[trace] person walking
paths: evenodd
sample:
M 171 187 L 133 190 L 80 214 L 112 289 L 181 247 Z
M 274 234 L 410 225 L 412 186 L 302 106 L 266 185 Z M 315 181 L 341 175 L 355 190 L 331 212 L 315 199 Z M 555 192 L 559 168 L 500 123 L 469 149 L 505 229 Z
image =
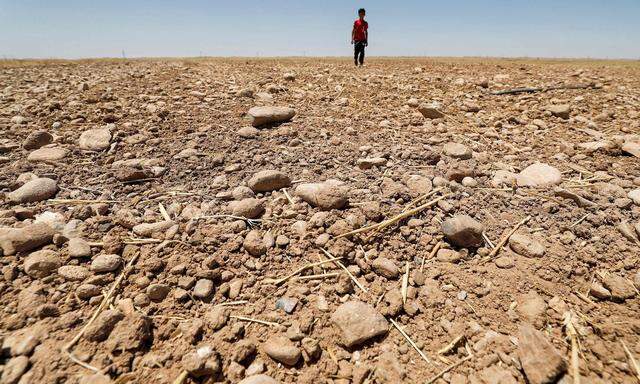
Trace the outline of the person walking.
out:
M 364 20 L 366 13 L 365 8 L 358 9 L 358 14 L 359 18 L 354 22 L 352 33 L 352 39 L 351 43 L 354 45 L 354 62 L 356 66 L 363 66 L 364 62 L 365 53 L 365 49 L 368 45 L 368 23 Z

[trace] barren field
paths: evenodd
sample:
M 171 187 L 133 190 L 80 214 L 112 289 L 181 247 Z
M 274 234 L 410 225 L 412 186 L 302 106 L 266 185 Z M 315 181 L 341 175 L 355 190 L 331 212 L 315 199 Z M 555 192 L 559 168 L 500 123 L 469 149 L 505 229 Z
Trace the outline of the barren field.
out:
M 0 345 L 0 383 L 244 383 L 424 383 L 451 384 L 638 383 L 640 358 L 640 66 L 638 62 L 470 59 L 369 59 L 365 68 L 354 68 L 347 59 L 182 59 L 0 62 Z M 539 88 L 534 92 L 496 93 L 520 87 Z

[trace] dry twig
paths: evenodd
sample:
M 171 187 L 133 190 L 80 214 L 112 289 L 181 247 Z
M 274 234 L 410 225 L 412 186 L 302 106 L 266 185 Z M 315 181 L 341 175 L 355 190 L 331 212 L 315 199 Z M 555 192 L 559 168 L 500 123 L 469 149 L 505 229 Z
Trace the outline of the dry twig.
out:
M 335 258 L 331 257 L 330 259 L 308 264 L 303 266 L 286 276 L 278 279 L 274 279 L 268 278 L 264 280 L 264 282 L 271 283 L 276 284 L 274 285 L 279 285 L 285 282 L 300 273 L 304 271 L 313 267 L 340 260 L 342 258 Z
M 509 239 L 520 227 L 531 219 L 531 216 L 527 216 L 526 218 L 516 224 L 513 229 L 509 231 L 509 233 L 503 237 L 497 245 L 484 260 L 484 261 L 488 261 L 494 257 L 499 253 L 501 249 L 506 243 Z
M 396 321 L 390 318 L 389 319 L 390 321 L 394 326 L 402 335 L 409 343 L 420 355 L 427 363 L 431 363 L 431 362 L 427 356 L 421 351 L 413 341 L 397 323 Z

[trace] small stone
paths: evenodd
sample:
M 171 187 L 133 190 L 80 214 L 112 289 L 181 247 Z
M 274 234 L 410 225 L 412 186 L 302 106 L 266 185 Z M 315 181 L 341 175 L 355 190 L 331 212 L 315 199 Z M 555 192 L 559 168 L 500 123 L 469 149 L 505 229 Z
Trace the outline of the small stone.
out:
M 526 235 L 515 233 L 509 239 L 509 245 L 512 250 L 516 253 L 523 256 L 531 258 L 538 258 L 543 256 L 546 250 L 544 246 L 539 242 L 533 238 Z
M 436 259 L 441 262 L 456 263 L 462 260 L 462 255 L 458 251 L 450 249 L 439 249 L 436 255 Z
M 233 201 L 229 204 L 229 208 L 232 214 L 236 216 L 243 217 L 250 219 L 257 219 L 263 214 L 265 210 L 264 205 L 262 201 L 254 198 L 245 198 L 239 201 Z
M 76 258 L 87 257 L 91 256 L 91 249 L 88 243 L 84 239 L 80 238 L 71 238 L 68 243 L 68 248 L 69 256 Z
M 292 314 L 295 309 L 295 308 L 298 303 L 298 299 L 295 298 L 283 297 L 277 300 L 275 305 L 276 309 L 280 309 L 284 310 L 287 314 Z
M 603 286 L 599 282 L 595 281 L 591 284 L 589 291 L 589 294 L 592 296 L 601 300 L 609 300 L 611 297 L 611 292 Z
M 342 343 L 348 348 L 361 344 L 374 337 L 386 334 L 388 331 L 388 322 L 375 308 L 368 304 L 363 302 L 354 300 L 346 302 L 338 307 L 331 317 L 332 322 L 342 331 Z
M 275 170 L 264 170 L 255 174 L 248 180 L 247 185 L 255 192 L 268 192 L 284 188 L 291 186 L 291 181 L 289 177 L 282 172 Z
M 150 237 L 155 234 L 160 234 L 158 233 L 164 234 L 167 230 L 175 225 L 175 221 L 160 221 L 162 222 L 150 223 L 145 223 L 139 224 L 133 227 L 133 231 L 136 235 L 144 237 Z
M 547 107 L 547 110 L 554 116 L 559 117 L 566 120 L 569 119 L 570 115 L 571 109 L 570 105 L 566 104 L 562 104 L 564 105 L 552 105 Z
M 2 371 L 2 375 L 0 381 L 4 384 L 17 384 L 20 380 L 20 379 L 28 369 L 30 364 L 29 358 L 26 356 L 18 356 L 8 360 L 4 366 Z
M 267 252 L 267 248 L 263 240 L 263 237 L 260 231 L 256 230 L 251 230 L 246 236 L 243 242 L 243 247 L 250 255 L 255 256 L 260 256 Z
M 418 111 L 426 118 L 431 119 L 435 119 L 442 118 L 446 115 L 445 114 L 438 110 L 438 106 L 434 104 L 428 104 L 424 103 L 426 104 L 422 104 L 418 107 Z
M 484 229 L 483 225 L 469 216 L 465 215 L 457 215 L 442 222 L 442 230 L 447 239 L 457 246 L 465 248 L 482 246 L 484 240 L 482 236 Z
M 503 269 L 508 269 L 513 267 L 514 266 L 514 262 L 513 258 L 506 256 L 501 256 L 497 258 L 494 261 L 497 267 Z
M 280 384 L 280 382 L 274 379 L 267 375 L 263 374 L 257 374 L 255 375 L 249 376 L 239 382 L 238 384 Z M 247 371 L 248 373 L 248 368 Z
M 29 181 L 14 191 L 7 194 L 7 197 L 10 202 L 17 204 L 36 202 L 48 199 L 56 195 L 58 189 L 56 181 L 48 178 L 36 178 L 36 179 Z
M 106 255 L 98 255 L 92 262 L 90 268 L 93 272 L 99 273 L 112 272 L 116 270 L 121 266 L 122 262 L 122 258 L 115 254 L 110 254 Z
M 25 140 L 22 145 L 24 149 L 28 150 L 32 150 L 40 148 L 53 142 L 53 136 L 49 133 L 45 131 L 34 131 L 29 134 Z
M 370 169 L 375 166 L 380 167 L 386 165 L 387 161 L 387 159 L 382 157 L 377 157 L 373 158 L 366 158 L 358 159 L 356 163 L 360 169 L 367 170 L 365 169 Z
M 224 327 L 227 323 L 229 319 L 229 314 L 227 310 L 223 307 L 215 307 L 204 314 L 205 323 L 215 331 L 219 330 Z
M 425 176 L 417 175 L 411 175 L 407 180 L 406 185 L 410 192 L 415 196 L 420 196 L 429 193 L 433 189 L 433 185 L 431 180 Z
M 312 206 L 317 207 L 324 210 L 341 209 L 348 205 L 348 189 L 341 183 L 334 180 L 332 181 L 329 180 L 322 183 L 299 184 L 295 190 L 295 195 L 300 197 L 306 202 Z
M 30 276 L 34 278 L 43 278 L 53 273 L 61 266 L 61 262 L 60 258 L 56 252 L 51 250 L 41 250 L 32 253 L 24 259 L 24 271 Z
M 23 253 L 51 243 L 55 232 L 49 225 L 41 223 L 37 223 L 18 228 L 0 229 L 0 246 L 2 249 L 4 256 L 9 256 L 18 253 Z
M 169 286 L 165 284 L 152 284 L 147 287 L 146 292 L 148 297 L 153 301 L 159 302 L 165 299 L 168 294 L 170 290 Z M 195 297 L 195 292 L 194 295 Z
M 632 282 L 625 278 L 616 274 L 608 273 L 603 280 L 604 287 L 610 291 L 612 300 L 621 302 L 636 296 L 637 292 Z
M 209 346 L 204 346 L 199 348 L 194 352 L 184 355 L 182 359 L 182 365 L 189 374 L 197 378 L 208 376 L 211 376 L 220 372 L 222 367 L 221 366 L 220 356 Z
M 465 145 L 458 143 L 448 143 L 443 146 L 443 153 L 447 156 L 458 159 L 465 160 L 472 158 L 472 150 Z
M 466 187 L 471 188 L 477 187 L 478 183 L 473 177 L 468 177 L 468 176 L 463 178 L 461 184 Z
M 298 362 L 301 356 L 301 351 L 297 346 L 286 337 L 278 335 L 269 337 L 262 347 L 263 351 L 271 358 L 287 366 L 293 366 Z
M 250 139 L 254 138 L 258 136 L 259 132 L 256 128 L 252 127 L 244 127 L 239 129 L 236 133 L 241 137 L 246 139 Z
M 261 107 L 253 107 L 248 112 L 253 127 L 258 127 L 267 124 L 273 124 L 285 122 L 290 120 L 294 117 L 296 113 L 294 109 L 286 107 L 266 106 Z
M 542 384 L 555 383 L 558 378 L 566 372 L 566 364 L 562 357 L 553 345 L 545 338 L 543 334 L 528 324 L 524 324 L 519 327 L 518 340 L 518 356 L 527 379 L 530 384 Z
M 63 159 L 67 156 L 69 152 L 67 149 L 59 147 L 45 147 L 32 151 L 27 157 L 27 161 L 34 163 L 43 162 L 55 162 L 59 161 Z
M 205 299 L 209 298 L 212 294 L 214 289 L 214 284 L 212 280 L 206 279 L 199 279 L 196 283 L 193 289 L 193 297 L 200 299 Z
M 58 267 L 58 274 L 68 281 L 82 281 L 90 276 L 90 271 L 86 267 L 82 266 L 70 265 L 65 266 Z
M 81 150 L 94 151 L 101 151 L 109 148 L 112 136 L 110 130 L 107 128 L 98 128 L 96 129 L 91 129 L 84 132 L 80 135 L 79 142 L 79 147 Z
M 544 163 L 535 163 L 522 170 L 517 176 L 517 185 L 523 187 L 547 187 L 557 185 L 562 182 L 562 173 L 556 168 Z
M 76 289 L 76 294 L 80 299 L 85 300 L 91 299 L 93 297 L 101 295 L 102 291 L 101 287 L 93 284 L 80 284 Z
M 122 320 L 124 316 L 120 311 L 108 309 L 99 314 L 98 316 L 85 332 L 84 336 L 88 341 L 100 342 L 106 340 L 109 336 L 118 322 Z
M 395 263 L 391 260 L 387 258 L 382 257 L 378 257 L 373 261 L 372 266 L 373 270 L 378 274 L 388 279 L 396 279 L 399 275 L 399 270 Z
M 632 226 L 627 222 L 623 221 L 624 222 L 619 223 L 616 227 L 621 234 L 628 240 L 635 243 L 638 239 L 637 235 L 636 235 L 634 227 Z
M 504 186 L 511 187 L 516 184 L 517 174 L 504 170 L 499 170 L 495 172 L 495 173 L 491 182 L 492 187 L 498 188 Z

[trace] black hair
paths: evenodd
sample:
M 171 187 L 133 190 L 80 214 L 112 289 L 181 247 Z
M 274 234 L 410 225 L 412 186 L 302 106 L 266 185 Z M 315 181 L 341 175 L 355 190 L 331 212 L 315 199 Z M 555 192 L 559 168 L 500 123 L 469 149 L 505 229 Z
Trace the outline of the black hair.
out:
M 366 13 L 366 10 L 364 8 L 360 8 L 358 11 L 358 14 L 362 13 Z

